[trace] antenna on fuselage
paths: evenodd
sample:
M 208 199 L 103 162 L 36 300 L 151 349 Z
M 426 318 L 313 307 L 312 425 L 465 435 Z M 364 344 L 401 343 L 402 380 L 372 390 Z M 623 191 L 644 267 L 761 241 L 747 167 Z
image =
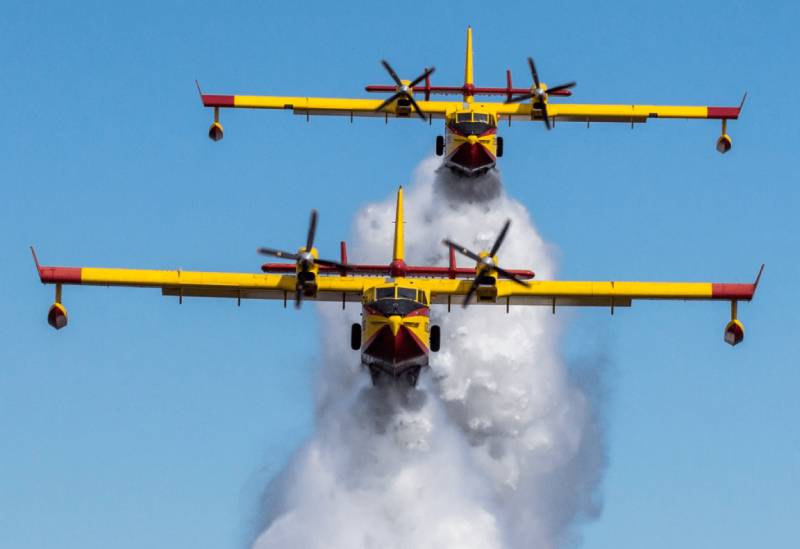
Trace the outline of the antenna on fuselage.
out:
M 393 262 L 404 261 L 404 227 L 403 204 L 403 187 L 400 186 L 397 192 L 396 207 L 394 240 L 393 249 Z
M 468 26 L 467 32 L 466 55 L 465 66 L 464 89 L 463 101 L 470 103 L 474 100 L 473 99 L 472 89 L 474 84 L 473 63 L 472 31 L 471 26 Z

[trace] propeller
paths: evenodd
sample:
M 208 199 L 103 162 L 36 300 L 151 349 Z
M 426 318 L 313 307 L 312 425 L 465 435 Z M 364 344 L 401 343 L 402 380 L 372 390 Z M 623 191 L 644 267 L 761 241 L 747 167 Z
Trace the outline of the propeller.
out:
M 309 224 L 305 248 L 295 252 L 290 252 L 267 247 L 258 248 L 258 253 L 265 255 L 296 261 L 298 266 L 297 282 L 296 286 L 295 303 L 296 308 L 300 308 L 304 291 L 313 278 L 302 276 L 309 271 L 314 264 L 319 265 L 335 267 L 343 271 L 352 270 L 351 266 L 332 260 L 317 258 L 312 253 L 317 224 L 318 215 L 316 210 L 312 208 Z
M 385 59 L 380 62 L 397 85 L 397 91 L 390 97 L 385 100 L 380 106 L 375 109 L 380 112 L 397 99 L 402 97 L 408 100 L 417 114 L 423 121 L 427 121 L 425 115 L 413 97 L 411 91 L 415 85 L 426 79 L 435 71 L 435 67 L 426 68 L 422 74 L 408 84 L 404 84 L 391 66 Z
M 528 93 L 512 97 L 505 101 L 506 104 L 524 101 L 531 98 L 533 106 L 542 110 L 543 120 L 547 129 L 550 130 L 552 127 L 547 111 L 547 106 L 546 101 L 548 93 L 552 93 L 572 88 L 577 84 L 574 81 L 549 88 L 543 88 L 540 82 L 534 61 L 531 57 L 528 57 L 528 62 L 535 87 Z
M 469 301 L 477 290 L 483 273 L 488 270 L 494 270 L 500 275 L 515 282 L 523 286 L 528 287 L 529 283 L 519 278 L 514 274 L 504 269 L 497 265 L 494 258 L 501 246 L 507 234 L 511 222 L 509 218 L 505 223 L 493 245 L 488 253 L 483 255 L 475 253 L 467 248 L 456 243 L 449 239 L 443 239 L 443 244 L 452 248 L 463 255 L 478 262 L 478 270 L 472 282 L 463 302 L 463 307 L 467 307 Z

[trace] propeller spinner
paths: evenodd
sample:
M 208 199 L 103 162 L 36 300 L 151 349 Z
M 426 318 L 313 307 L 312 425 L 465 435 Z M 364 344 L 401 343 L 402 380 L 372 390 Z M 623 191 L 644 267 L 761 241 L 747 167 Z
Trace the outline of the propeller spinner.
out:
M 380 106 L 375 109 L 380 112 L 397 99 L 402 98 L 407 99 L 417 114 L 423 121 L 427 121 L 427 119 L 419 106 L 412 96 L 411 91 L 417 84 L 426 79 L 435 71 L 435 67 L 426 68 L 421 75 L 409 83 L 404 83 L 386 60 L 382 60 L 381 63 L 386 70 L 397 85 L 397 91 L 383 102 Z
M 569 89 L 577 85 L 574 81 L 549 88 L 541 84 L 538 75 L 534 61 L 531 57 L 528 57 L 528 63 L 535 86 L 530 93 L 523 94 L 509 98 L 505 103 L 512 103 L 524 101 L 531 98 L 534 107 L 541 109 L 544 123 L 548 130 L 552 129 L 551 123 L 547 110 L 547 96 L 552 93 Z
M 470 300 L 477 290 L 482 278 L 488 273 L 494 272 L 523 286 L 528 287 L 529 283 L 521 279 L 514 274 L 500 267 L 496 261 L 496 255 L 500 248 L 507 234 L 511 220 L 507 220 L 489 252 L 476 253 L 463 246 L 456 243 L 449 239 L 443 239 L 443 244 L 455 250 L 463 255 L 476 261 L 477 265 L 476 275 L 473 280 L 463 302 L 463 307 L 466 308 Z
M 267 247 L 262 247 L 257 250 L 260 254 L 296 261 L 297 265 L 297 278 L 295 298 L 295 308 L 300 308 L 303 296 L 309 290 L 313 290 L 315 283 L 315 277 L 311 270 L 314 265 L 333 266 L 343 271 L 352 270 L 350 266 L 336 261 L 318 258 L 316 251 L 313 246 L 316 231 L 318 214 L 316 210 L 312 208 L 307 235 L 306 246 L 295 253 Z

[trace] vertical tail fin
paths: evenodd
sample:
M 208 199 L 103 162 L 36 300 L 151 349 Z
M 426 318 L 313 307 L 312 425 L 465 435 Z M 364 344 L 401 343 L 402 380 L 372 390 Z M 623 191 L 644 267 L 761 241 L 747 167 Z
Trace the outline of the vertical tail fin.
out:
M 393 261 L 404 261 L 404 227 L 403 204 L 403 187 L 400 186 L 397 193 L 396 205 L 395 228 L 393 250 Z
M 473 62 L 472 29 L 470 25 L 467 30 L 466 56 L 465 63 L 465 69 L 464 86 L 465 90 L 470 89 L 474 85 Z M 464 101 L 472 102 L 473 98 L 472 94 L 464 93 Z

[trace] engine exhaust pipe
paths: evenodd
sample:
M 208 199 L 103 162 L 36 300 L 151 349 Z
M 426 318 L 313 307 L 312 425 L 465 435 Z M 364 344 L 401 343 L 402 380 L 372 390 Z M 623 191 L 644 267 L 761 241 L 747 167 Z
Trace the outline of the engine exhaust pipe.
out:
M 68 318 L 66 308 L 61 303 L 55 302 L 50 308 L 48 312 L 47 319 L 48 324 L 57 330 L 64 328 L 68 322 Z

